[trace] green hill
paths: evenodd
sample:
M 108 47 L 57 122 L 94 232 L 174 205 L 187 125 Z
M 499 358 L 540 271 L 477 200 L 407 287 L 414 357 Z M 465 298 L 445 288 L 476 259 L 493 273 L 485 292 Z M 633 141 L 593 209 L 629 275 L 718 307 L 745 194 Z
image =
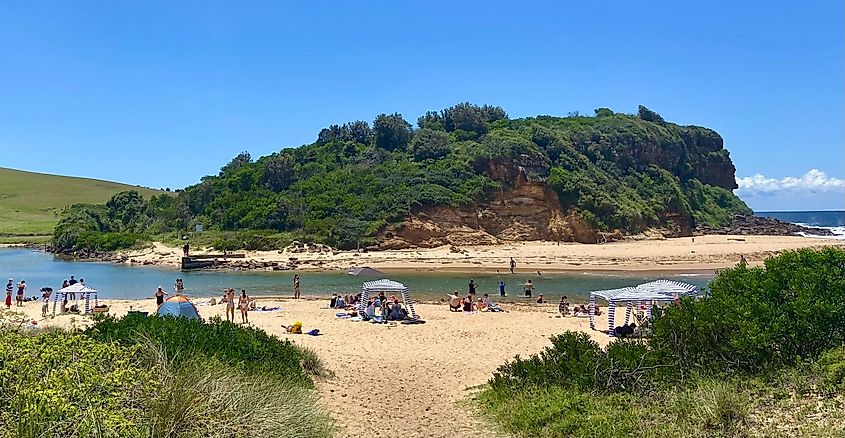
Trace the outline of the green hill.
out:
M 641 105 L 637 114 L 618 114 L 606 108 L 597 109 L 594 116 L 570 115 L 566 117 L 538 116 L 511 120 L 502 108 L 464 103 L 419 117 L 416 129 L 399 114 L 379 114 L 372 124 L 360 121 L 325 127 L 312 144 L 282 150 L 255 160 L 244 152 L 222 167 L 218 175 L 208 176 L 173 197 L 155 197 L 147 201 L 133 194 L 124 194 L 105 205 L 82 207 L 57 226 L 53 241 L 61 251 L 88 245 L 111 247 L 146 235 L 177 232 L 181 234 L 199 224 L 232 238 L 214 246 L 273 249 L 295 238 L 323 242 L 341 248 L 378 244 L 382 248 L 484 243 L 506 240 L 548 240 L 593 243 L 657 227 L 672 235 L 688 235 L 696 223 L 725 224 L 737 213 L 752 213 L 731 191 L 736 188 L 735 169 L 718 133 L 705 127 L 676 125 Z M 123 240 L 121 232 L 134 235 Z
M 17 237 L 26 237 L 50 235 L 59 219 L 60 212 L 65 208 L 78 203 L 103 203 L 116 193 L 127 190 L 136 190 L 146 196 L 162 193 L 160 191 L 117 183 L 92 179 L 44 174 L 4 168 L 0 168 L 0 237 L 5 241 L 13 241 Z

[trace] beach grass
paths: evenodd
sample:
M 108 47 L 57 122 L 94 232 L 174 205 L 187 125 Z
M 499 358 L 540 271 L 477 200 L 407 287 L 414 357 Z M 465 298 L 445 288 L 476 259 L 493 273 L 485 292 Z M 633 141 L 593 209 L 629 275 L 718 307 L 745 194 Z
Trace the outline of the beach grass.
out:
M 162 191 L 101 180 L 36 173 L 4 168 L 0 168 L 0 243 L 21 243 L 42 242 L 51 235 L 63 209 L 76 203 L 104 203 L 113 195 L 121 191 L 135 190 L 145 197 L 162 193 Z

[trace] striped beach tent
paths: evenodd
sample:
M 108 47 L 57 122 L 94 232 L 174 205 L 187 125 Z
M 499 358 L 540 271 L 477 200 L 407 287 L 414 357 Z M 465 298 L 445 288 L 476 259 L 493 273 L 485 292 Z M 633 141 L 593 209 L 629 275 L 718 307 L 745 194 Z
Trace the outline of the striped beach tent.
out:
M 359 315 L 363 315 L 366 311 L 367 304 L 369 295 L 375 293 L 383 292 L 386 294 L 400 294 L 402 300 L 412 320 L 420 319 L 415 310 L 414 303 L 410 296 L 409 290 L 404 284 L 387 279 L 382 279 L 363 283 L 361 293 L 361 298 L 358 304 L 358 311 Z
M 590 292 L 589 313 L 589 321 L 591 329 L 595 330 L 595 308 L 597 299 L 602 299 L 608 302 L 608 335 L 613 336 L 615 324 L 615 313 L 617 304 L 626 303 L 625 324 L 629 322 L 633 306 L 645 303 L 664 302 L 672 302 L 676 297 L 683 296 L 698 297 L 701 292 L 699 287 L 683 282 L 661 279 L 635 286 L 616 289 L 594 291 Z M 651 305 L 646 307 L 647 316 L 651 317 Z
M 98 302 L 97 290 L 89 287 L 81 283 L 77 283 L 58 290 L 56 294 L 53 297 L 53 306 L 52 315 L 55 316 L 56 312 L 57 304 L 60 294 L 63 302 L 67 299 L 68 295 L 73 294 L 73 296 L 77 296 L 77 294 L 84 299 L 84 314 L 87 315 L 91 313 L 91 307 L 90 302 L 93 295 L 94 305 L 97 306 Z

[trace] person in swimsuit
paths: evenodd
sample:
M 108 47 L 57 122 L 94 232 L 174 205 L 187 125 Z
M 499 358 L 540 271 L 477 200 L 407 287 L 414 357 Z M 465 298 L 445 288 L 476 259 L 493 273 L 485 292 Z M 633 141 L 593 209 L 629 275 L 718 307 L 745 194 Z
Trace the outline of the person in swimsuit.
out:
M 294 298 L 299 300 L 300 296 L 300 277 L 297 273 L 296 275 L 295 273 L 293 282 L 294 294 Z
M 175 284 L 175 290 L 177 295 L 182 295 L 184 291 L 184 284 L 182 279 L 181 278 L 177 278 Z
M 514 274 L 516 266 L 516 262 L 515 261 L 511 256 L 510 261 L 510 270 L 511 274 Z
M 243 289 L 241 295 L 239 296 L 238 305 L 241 315 L 243 324 L 248 324 L 248 315 L 249 299 L 247 293 Z
M 525 297 L 531 297 L 533 292 L 534 286 L 531 280 L 529 278 L 523 288 Z
M 164 302 L 166 293 L 160 285 L 155 292 L 154 294 L 156 298 L 156 300 L 157 306 L 161 306 Z
M 42 290 L 42 318 L 47 318 L 49 305 L 49 301 L 52 290 L 45 288 L 43 289 Z
M 226 289 L 224 297 L 226 302 L 226 313 L 227 321 L 230 321 L 234 323 L 235 319 L 234 289 Z
M 17 289 L 18 287 L 16 298 L 16 303 L 19 307 L 23 306 L 26 284 L 24 280 L 21 280 L 19 284 L 18 282 Z

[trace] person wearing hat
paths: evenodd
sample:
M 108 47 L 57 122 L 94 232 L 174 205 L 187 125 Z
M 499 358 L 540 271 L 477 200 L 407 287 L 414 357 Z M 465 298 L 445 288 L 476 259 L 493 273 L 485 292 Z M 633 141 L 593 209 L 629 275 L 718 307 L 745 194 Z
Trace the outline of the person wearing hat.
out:
M 155 292 L 155 294 L 157 306 L 161 306 L 163 304 L 165 295 L 167 295 L 168 294 L 164 291 L 162 286 L 159 286 Z
M 541 293 L 540 293 L 536 301 L 537 304 L 544 304 L 548 302 L 544 299 L 544 295 Z
M 6 294 L 5 303 L 7 307 L 7 309 L 11 308 L 12 299 L 12 295 L 14 288 L 13 282 L 13 278 L 10 277 L 6 286 Z

